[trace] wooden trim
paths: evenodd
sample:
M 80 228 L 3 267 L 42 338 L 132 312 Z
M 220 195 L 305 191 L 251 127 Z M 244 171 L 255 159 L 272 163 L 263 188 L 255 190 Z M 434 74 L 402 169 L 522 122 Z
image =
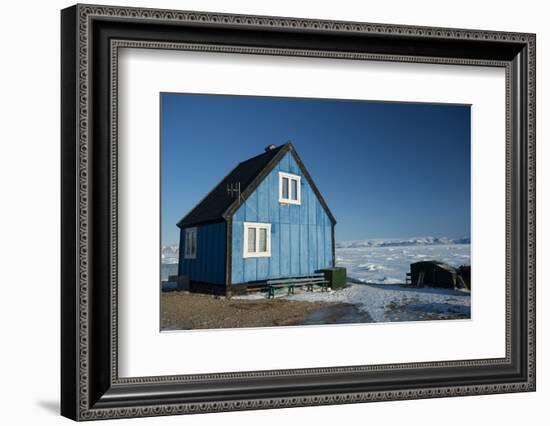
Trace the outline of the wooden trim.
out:
M 249 288 L 250 287 L 246 284 L 233 284 L 231 287 L 231 295 L 242 295 L 246 294 Z M 258 289 L 260 288 L 262 287 L 258 287 Z
M 335 224 L 333 223 L 331 228 L 332 250 L 332 267 L 334 267 L 336 266 L 335 257 Z
M 225 282 L 226 290 L 226 294 L 229 298 L 231 296 L 232 284 L 231 285 L 232 277 L 232 231 L 232 217 L 226 218 L 226 254 L 225 256 L 226 260 L 225 269 L 226 275 Z
M 279 151 L 269 162 L 264 168 L 256 177 L 247 187 L 241 194 L 240 199 L 236 199 L 227 209 L 222 215 L 227 220 L 232 217 L 237 210 L 249 197 L 257 188 L 261 183 L 264 179 L 273 169 L 290 149 L 290 143 L 286 143 Z
M 198 227 L 206 225 L 224 222 L 224 218 L 217 218 L 217 219 L 195 222 L 191 224 L 184 226 L 179 223 L 177 224 L 178 228 L 183 229 L 194 227 Z
M 208 196 L 229 176 L 239 167 L 240 163 L 239 163 L 228 172 L 208 193 L 189 210 L 187 214 L 180 219 L 177 223 L 178 227 L 190 226 L 194 226 L 201 225 L 207 223 L 212 222 L 212 220 L 193 222 L 189 224 L 185 225 L 183 224 L 186 219 Z M 219 221 L 219 218 L 213 220 L 214 221 Z
M 189 291 L 192 293 L 196 293 L 218 295 L 226 295 L 226 287 L 222 284 L 215 284 L 206 282 L 196 281 L 190 281 L 189 286 Z
M 301 170 L 304 176 L 308 181 L 313 191 L 329 217 L 334 226 L 337 222 L 314 182 L 301 159 L 296 152 L 292 143 L 288 142 L 281 149 L 251 183 L 241 195 L 240 199 L 235 200 L 222 215 L 226 219 L 232 216 L 236 211 L 248 198 L 257 188 L 268 174 L 270 173 L 287 152 L 291 152 L 294 158 Z
M 308 181 L 313 191 L 329 217 L 334 227 L 337 222 L 324 199 L 315 184 L 312 178 L 304 164 L 291 143 L 289 143 L 290 147 L 290 151 L 305 177 Z

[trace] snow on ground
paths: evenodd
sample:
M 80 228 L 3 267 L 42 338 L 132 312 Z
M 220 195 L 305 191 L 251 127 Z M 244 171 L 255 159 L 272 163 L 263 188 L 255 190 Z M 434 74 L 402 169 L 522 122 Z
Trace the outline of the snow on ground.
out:
M 470 244 L 437 244 L 433 245 L 408 245 L 398 246 L 384 245 L 380 246 L 354 245 L 336 248 L 336 265 L 346 267 L 348 276 L 364 282 L 384 284 L 391 284 L 404 283 L 406 274 L 410 269 L 410 264 L 421 260 L 435 260 L 442 261 L 456 267 L 465 264 L 470 265 Z
M 374 322 L 412 321 L 419 320 L 457 318 L 470 318 L 470 297 L 469 292 L 431 288 L 414 288 L 397 285 L 379 284 L 367 284 L 349 283 L 347 288 L 335 291 L 323 292 L 318 291 L 312 292 L 301 292 L 287 297 L 292 300 L 314 301 L 338 303 L 349 303 L 355 305 L 361 310 L 368 313 Z
M 410 269 L 410 263 L 423 260 L 437 260 L 445 262 L 455 267 L 464 264 L 470 264 L 470 246 L 468 238 L 464 238 L 452 240 L 447 238 L 423 237 L 407 239 L 390 239 L 346 241 L 336 243 L 336 260 L 337 266 L 347 267 L 348 276 L 364 282 L 388 284 L 401 283 L 405 282 L 405 275 Z M 162 278 L 177 274 L 178 249 L 177 245 L 162 246 Z
M 470 293 L 446 289 L 405 287 L 397 284 L 405 283 L 406 273 L 410 271 L 410 264 L 422 260 L 435 260 L 442 261 L 456 267 L 465 264 L 470 264 L 470 244 L 445 244 L 421 240 L 410 242 L 376 244 L 361 242 L 338 243 L 336 250 L 336 264 L 346 268 L 349 281 L 347 288 L 326 293 L 316 292 L 311 293 L 304 292 L 288 297 L 295 300 L 313 300 L 331 302 L 349 303 L 368 313 L 375 322 L 408 321 L 427 319 L 462 318 L 470 318 Z
M 440 241 L 423 240 L 392 242 L 352 242 L 336 244 L 336 264 L 346 268 L 350 282 L 347 288 L 326 293 L 317 292 L 309 293 L 305 292 L 289 297 L 295 300 L 312 300 L 353 304 L 370 315 L 375 322 L 408 321 L 427 319 L 462 318 L 470 318 L 470 293 L 445 289 L 405 287 L 397 284 L 405 283 L 406 273 L 410 271 L 410 264 L 422 260 L 435 260 L 442 261 L 456 267 L 465 264 L 470 264 L 470 244 L 444 244 Z
M 376 244 L 361 242 L 337 243 L 336 254 L 336 264 L 346 268 L 349 280 L 347 288 L 335 291 L 323 292 L 317 290 L 313 292 L 300 291 L 293 295 L 282 296 L 292 300 L 314 301 L 352 304 L 362 311 L 368 313 L 374 322 L 412 321 L 420 320 L 461 318 L 470 318 L 470 292 L 431 288 L 417 288 L 400 285 L 405 283 L 406 273 L 410 271 L 410 264 L 422 260 L 439 260 L 454 266 L 470 263 L 470 244 L 419 243 L 416 239 L 411 245 L 391 244 Z M 238 297 L 241 298 L 266 298 L 264 293 Z
M 344 303 L 353 304 L 360 310 L 368 314 L 376 322 L 411 321 L 433 319 L 470 318 L 470 292 L 431 288 L 416 288 L 399 285 L 405 283 L 406 272 L 410 272 L 410 264 L 422 260 L 435 260 L 442 261 L 456 267 L 465 264 L 470 265 L 470 245 L 467 240 L 452 240 L 427 237 L 426 238 L 406 240 L 376 240 L 341 242 L 336 244 L 336 264 L 346 268 L 349 280 L 347 288 L 341 290 L 326 292 L 317 291 L 313 292 L 297 291 L 296 295 L 284 296 L 292 300 L 299 300 Z M 177 264 L 163 264 L 162 275 L 176 275 Z M 266 298 L 265 292 L 235 297 L 243 299 Z M 172 248 L 163 252 L 163 258 L 170 261 L 178 251 Z

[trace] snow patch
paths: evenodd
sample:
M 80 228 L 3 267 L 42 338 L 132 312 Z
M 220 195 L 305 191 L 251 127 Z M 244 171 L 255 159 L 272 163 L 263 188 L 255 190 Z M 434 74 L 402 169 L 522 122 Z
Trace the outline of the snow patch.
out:
M 373 264 L 369 263 L 364 263 L 366 264 L 361 264 L 356 267 L 358 267 L 370 272 L 375 271 L 377 271 L 385 269 L 382 265 Z
M 390 246 L 372 246 L 342 247 L 336 248 L 336 266 L 346 267 L 348 277 L 364 282 L 385 284 L 406 282 L 406 275 L 410 270 L 410 264 L 421 260 L 438 260 L 449 264 L 455 267 L 470 263 L 470 244 L 435 245 L 428 251 L 425 246 L 419 245 L 397 250 Z
M 344 289 L 326 292 L 305 292 L 288 296 L 288 299 L 293 300 L 311 301 L 333 303 L 347 303 L 355 305 L 361 310 L 369 314 L 374 322 L 382 322 L 403 321 L 425 319 L 438 319 L 451 316 L 466 318 L 470 318 L 470 296 L 468 292 L 443 289 L 427 288 L 416 288 L 382 284 L 363 284 L 353 283 Z

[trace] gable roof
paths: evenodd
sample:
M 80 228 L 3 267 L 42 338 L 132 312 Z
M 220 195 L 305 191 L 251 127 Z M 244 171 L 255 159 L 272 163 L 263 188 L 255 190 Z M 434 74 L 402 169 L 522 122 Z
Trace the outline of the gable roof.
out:
M 229 219 L 244 201 L 249 197 L 287 152 L 291 152 L 305 177 L 306 177 L 333 224 L 337 223 L 336 221 L 296 152 L 292 144 L 289 142 L 240 163 L 184 217 L 177 223 L 178 227 L 182 228 Z M 240 182 L 241 198 L 237 199 L 227 193 L 227 185 Z
M 242 193 L 247 187 L 261 172 L 266 166 L 285 146 L 281 146 L 263 153 L 240 163 L 227 175 L 184 217 L 176 224 L 180 227 L 186 227 L 199 224 L 221 220 L 224 218 L 224 213 L 236 199 L 227 193 L 227 186 L 230 184 L 240 182 Z

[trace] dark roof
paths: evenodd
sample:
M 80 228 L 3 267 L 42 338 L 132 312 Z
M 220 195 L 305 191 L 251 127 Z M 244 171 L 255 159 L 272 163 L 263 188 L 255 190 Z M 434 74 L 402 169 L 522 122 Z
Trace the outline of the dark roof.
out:
M 226 211 L 235 200 L 235 198 L 227 193 L 227 188 L 228 184 L 240 182 L 241 190 L 242 194 L 252 182 L 278 153 L 281 152 L 286 145 L 281 146 L 249 159 L 240 163 L 209 193 L 183 218 L 178 223 L 178 227 L 186 227 L 202 223 L 212 222 L 223 219 L 223 216 Z
M 238 208 L 252 193 L 267 175 L 287 152 L 291 152 L 304 175 L 308 180 L 314 192 L 327 213 L 333 224 L 337 223 L 335 219 L 291 143 L 289 142 L 240 163 L 202 200 L 183 218 L 178 222 L 178 226 L 184 228 L 196 225 L 224 220 L 233 215 Z M 240 182 L 241 198 L 237 199 L 227 193 L 227 185 Z
M 413 265 L 427 264 L 431 264 L 439 267 L 450 272 L 456 272 L 456 268 L 455 268 L 448 264 L 444 262 L 435 260 L 428 260 L 424 261 L 421 261 L 413 263 Z

